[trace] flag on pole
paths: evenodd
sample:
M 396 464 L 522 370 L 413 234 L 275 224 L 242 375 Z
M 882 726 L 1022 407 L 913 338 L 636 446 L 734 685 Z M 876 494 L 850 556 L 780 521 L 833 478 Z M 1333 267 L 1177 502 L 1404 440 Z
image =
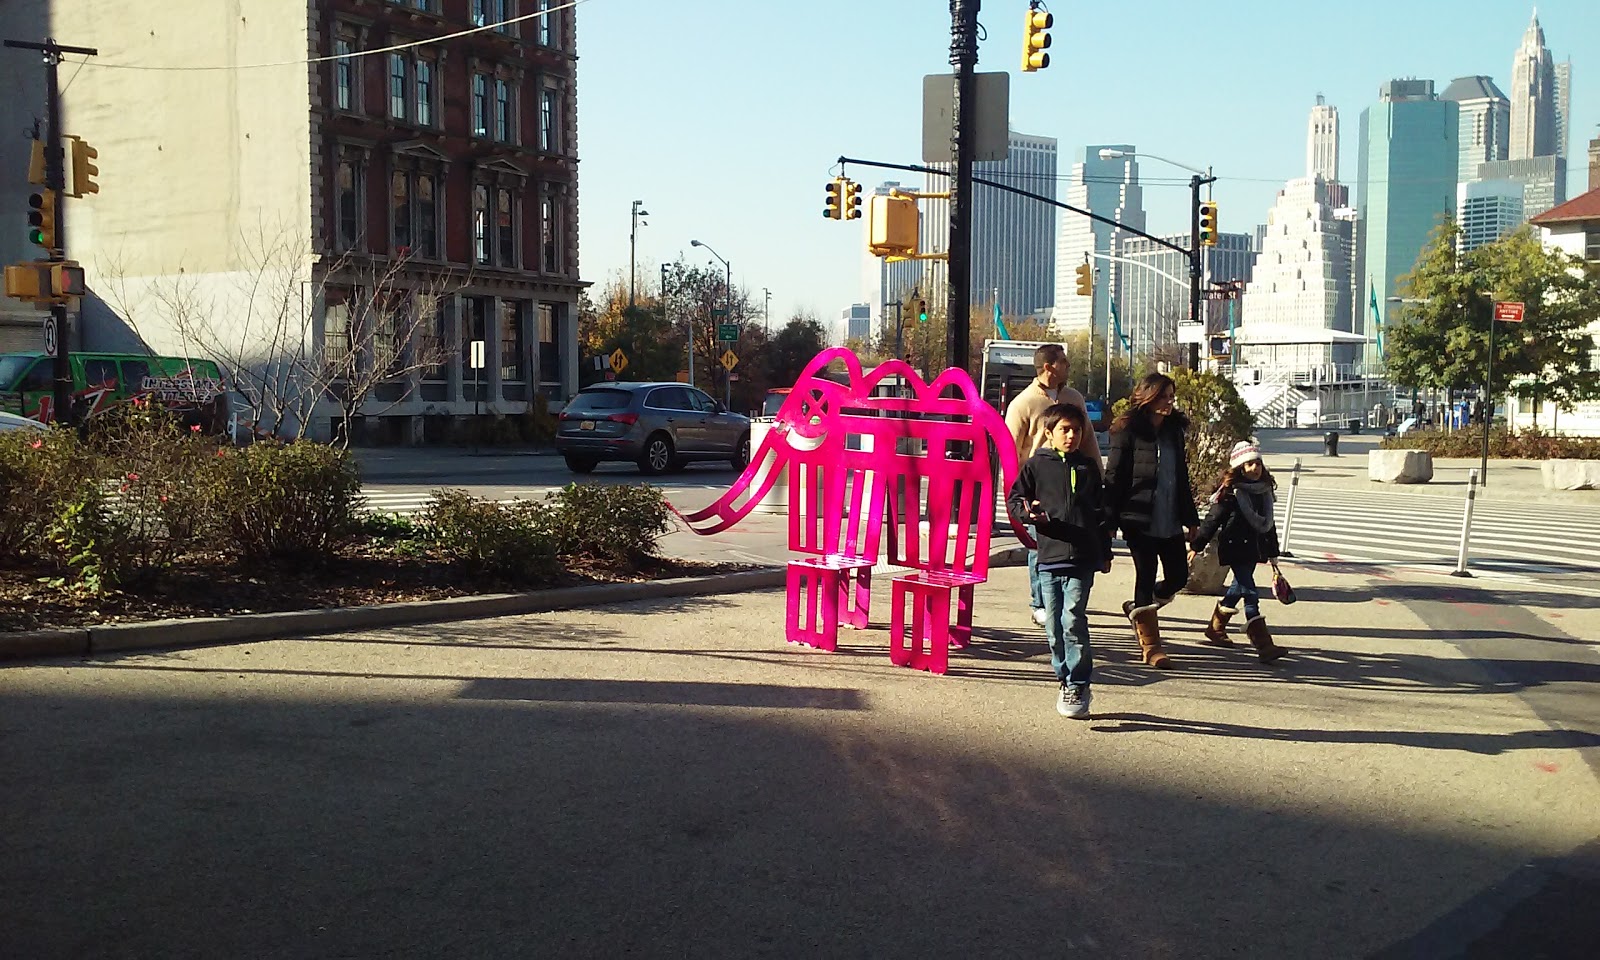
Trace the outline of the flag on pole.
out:
M 1121 331 L 1120 326 L 1120 321 L 1117 310 L 1116 301 L 1113 299 L 1109 301 L 1110 318 L 1113 328 L 1114 335 L 1121 344 L 1123 349 L 1127 351 L 1131 354 L 1131 343 L 1128 336 L 1124 335 Z
M 1000 305 L 997 298 L 994 305 L 994 324 L 998 339 L 1007 340 L 1012 339 L 1010 334 L 1002 319 Z
M 1379 352 L 1383 353 L 1383 332 L 1382 319 L 1376 294 L 1376 288 L 1372 284 L 1371 278 L 1369 278 L 1370 306 L 1376 337 L 1376 341 Z

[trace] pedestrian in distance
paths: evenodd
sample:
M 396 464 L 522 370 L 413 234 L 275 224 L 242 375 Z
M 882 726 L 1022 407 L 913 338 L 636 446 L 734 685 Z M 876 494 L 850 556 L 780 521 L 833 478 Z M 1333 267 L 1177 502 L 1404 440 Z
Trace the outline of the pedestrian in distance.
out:
M 1123 611 L 1131 622 L 1145 663 L 1159 670 L 1172 666 L 1161 640 L 1158 612 L 1188 581 L 1185 541 L 1192 539 L 1199 521 L 1186 459 L 1187 418 L 1175 408 L 1176 382 L 1161 373 L 1152 373 L 1143 378 L 1130 396 L 1128 409 L 1112 423 L 1106 475 L 1106 503 L 1115 526 L 1121 529 L 1135 567 L 1134 597 L 1123 604 Z M 1156 582 L 1158 561 L 1164 578 Z
M 1190 561 L 1216 537 L 1218 541 L 1218 558 L 1232 573 L 1232 582 L 1214 610 L 1204 633 L 1207 644 L 1224 647 L 1234 646 L 1226 633 L 1229 620 L 1238 613 L 1242 601 L 1246 618 L 1245 633 L 1263 663 L 1273 663 L 1288 651 L 1275 644 L 1260 609 L 1255 573 L 1260 562 L 1270 563 L 1276 573 L 1279 542 L 1274 515 L 1276 481 L 1263 462 L 1258 444 L 1243 440 L 1231 448 L 1229 466 L 1222 476 L 1207 516 L 1191 542 Z
M 1007 404 L 1005 420 L 1015 442 L 1018 464 L 1025 464 L 1039 448 L 1048 447 L 1048 429 L 1044 423 L 1045 412 L 1054 404 L 1063 403 L 1075 406 L 1083 412 L 1087 423 L 1087 409 L 1083 394 L 1067 385 L 1071 367 L 1066 350 L 1060 343 L 1043 344 L 1035 350 L 1033 360 L 1037 376 Z M 1037 573 L 1038 550 L 1030 549 L 1027 556 L 1030 585 L 1030 607 L 1035 624 L 1044 625 L 1046 618 L 1042 593 Z M 1093 429 L 1088 429 L 1082 441 L 1084 456 L 1090 460 L 1098 474 L 1101 467 L 1101 456 Z
M 1052 667 L 1058 680 L 1057 711 L 1064 716 L 1081 720 L 1090 716 L 1093 658 L 1087 615 L 1088 600 L 1096 572 L 1110 572 L 1112 558 L 1110 532 L 1103 504 L 1100 468 L 1083 450 L 1092 434 L 1086 412 L 1071 403 L 1056 403 L 1046 409 L 1042 418 L 1049 442 L 1023 464 L 1007 498 L 1012 515 L 1034 524 L 1038 544 L 1037 579 L 1046 616 L 1043 624 L 1049 645 Z

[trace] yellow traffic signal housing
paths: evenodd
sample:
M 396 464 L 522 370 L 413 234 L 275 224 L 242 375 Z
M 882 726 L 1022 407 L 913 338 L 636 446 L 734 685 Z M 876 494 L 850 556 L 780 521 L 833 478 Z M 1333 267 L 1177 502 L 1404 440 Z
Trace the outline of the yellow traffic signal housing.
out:
M 1077 284 L 1076 293 L 1081 296 L 1092 296 L 1094 284 L 1094 269 L 1090 264 L 1086 263 L 1076 267 Z
M 1022 56 L 1022 71 L 1027 72 L 1034 72 L 1048 67 L 1050 60 L 1047 50 L 1051 44 L 1051 38 L 1047 31 L 1053 26 L 1053 16 L 1046 11 L 1039 10 L 1036 5 L 1031 5 L 1025 16 L 1025 27 Z
M 85 296 L 87 292 L 85 271 L 81 265 L 73 261 L 49 263 L 50 293 L 56 298 L 75 298 Z
M 1217 203 L 1210 201 L 1204 201 L 1199 206 L 1199 239 L 1202 246 L 1216 246 L 1218 241 L 1217 216 Z
M 98 157 L 98 151 L 79 137 L 70 136 L 70 146 L 71 196 L 80 198 L 87 194 L 97 194 L 100 188 L 93 178 L 98 176 L 99 168 L 92 161 Z
M 861 215 L 861 201 L 860 197 L 861 191 L 861 185 L 848 179 L 844 181 L 845 188 L 843 208 L 844 218 L 848 220 L 859 219 Z
M 31 141 L 31 149 L 28 176 L 28 183 L 43 186 L 46 182 L 46 158 L 44 141 L 36 139 Z
M 58 249 L 56 215 L 57 192 L 49 189 L 44 189 L 30 195 L 28 201 L 30 209 L 28 220 L 30 227 L 29 242 L 53 252 Z
M 843 179 L 836 177 L 827 184 L 824 217 L 830 219 L 839 220 L 843 218 L 842 206 L 843 198 Z
M 27 301 L 47 300 L 51 296 L 49 264 L 44 262 L 27 263 L 4 266 L 4 292 L 6 297 Z
M 872 195 L 869 206 L 868 245 L 869 252 L 878 257 L 914 257 L 917 253 L 920 219 L 916 199 L 892 193 Z

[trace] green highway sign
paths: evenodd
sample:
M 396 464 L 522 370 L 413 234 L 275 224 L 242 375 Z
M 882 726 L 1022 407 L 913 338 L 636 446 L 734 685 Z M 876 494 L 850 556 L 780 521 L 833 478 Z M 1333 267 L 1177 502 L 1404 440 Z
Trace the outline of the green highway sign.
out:
M 718 339 L 722 341 L 731 342 L 739 340 L 739 325 L 731 323 L 720 323 L 718 326 Z

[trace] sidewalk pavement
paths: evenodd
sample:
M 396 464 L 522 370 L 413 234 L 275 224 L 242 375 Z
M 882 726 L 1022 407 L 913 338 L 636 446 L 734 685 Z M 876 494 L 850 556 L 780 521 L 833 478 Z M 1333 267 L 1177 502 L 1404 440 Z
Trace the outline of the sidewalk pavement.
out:
M 1287 567 L 1302 601 L 1266 611 L 1290 658 L 1263 668 L 1245 646 L 1224 651 L 1195 644 L 1212 598 L 1182 596 L 1162 613 L 1177 670 L 1157 673 L 1139 664 L 1126 622 L 1111 612 L 1132 587 L 1126 560 L 1094 587 L 1095 717 L 1086 723 L 1058 717 L 1044 643 L 1027 614 L 1025 571 L 1001 568 L 977 593 L 977 642 L 939 678 L 887 662 L 888 582 L 878 585 L 873 630 L 844 632 L 834 654 L 783 643 L 783 591 L 636 603 L 590 610 L 6 669 L 0 692 L 0 769 L 30 771 L 8 785 L 9 828 L 0 837 L 8 948 L 19 956 L 444 956 L 945 957 L 1322 958 L 1528 955 L 1575 956 L 1599 935 L 1598 801 L 1595 699 L 1600 603 L 1524 587 L 1513 596 L 1442 578 L 1399 581 L 1359 568 Z

